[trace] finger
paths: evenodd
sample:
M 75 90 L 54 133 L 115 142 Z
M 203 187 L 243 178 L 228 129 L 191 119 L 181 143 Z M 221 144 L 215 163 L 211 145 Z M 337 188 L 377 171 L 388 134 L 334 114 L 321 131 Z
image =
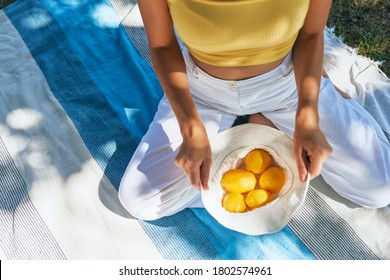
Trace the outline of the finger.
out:
M 187 173 L 190 180 L 191 185 L 198 190 L 200 190 L 200 167 L 198 166 L 193 166 L 192 168 L 188 169 L 187 168 Z
M 311 164 L 310 165 L 310 169 L 311 179 L 313 179 L 318 176 L 319 176 L 322 168 L 322 162 L 324 162 L 320 159 L 322 158 L 318 158 L 314 159 L 313 156 L 310 160 Z
M 175 165 L 183 170 L 184 170 L 183 166 L 182 161 L 177 155 L 174 161 Z
M 310 167 L 310 171 L 312 178 L 314 178 L 320 175 L 323 165 L 324 162 L 329 156 L 332 152 L 332 147 L 328 144 L 326 147 L 317 152 L 312 154 L 309 158 L 310 162 L 311 162 Z
M 302 159 L 304 163 L 307 175 L 310 171 L 311 167 L 311 161 L 309 156 L 306 150 L 307 149 L 302 149 Z
M 304 182 L 306 180 L 308 171 L 306 167 L 306 163 L 303 158 L 304 149 L 300 148 L 302 147 L 297 147 L 295 150 L 295 158 L 297 166 L 299 177 L 300 181 Z M 306 152 L 305 153 L 306 155 Z
M 208 185 L 210 173 L 211 165 L 211 159 L 207 159 L 209 160 L 205 160 L 202 165 L 200 171 L 200 175 L 201 185 L 203 190 L 207 190 L 209 189 L 209 185 Z

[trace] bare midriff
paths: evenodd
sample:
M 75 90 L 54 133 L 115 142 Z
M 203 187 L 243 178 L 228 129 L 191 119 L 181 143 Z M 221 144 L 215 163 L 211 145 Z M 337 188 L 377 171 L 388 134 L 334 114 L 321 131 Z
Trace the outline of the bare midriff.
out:
M 242 80 L 250 78 L 264 74 L 274 69 L 282 63 L 284 59 L 284 57 L 275 61 L 269 63 L 257 65 L 249 66 L 216 66 L 208 64 L 198 60 L 193 56 L 191 56 L 196 65 L 211 76 L 224 80 Z

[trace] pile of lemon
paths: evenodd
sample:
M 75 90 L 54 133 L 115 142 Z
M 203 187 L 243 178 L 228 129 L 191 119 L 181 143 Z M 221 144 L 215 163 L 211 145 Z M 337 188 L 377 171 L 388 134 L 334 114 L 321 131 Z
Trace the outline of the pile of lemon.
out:
M 282 188 L 286 180 L 283 168 L 274 163 L 271 155 L 266 151 L 262 149 L 254 149 L 245 156 L 242 164 L 236 168 L 226 171 L 223 175 L 221 181 L 221 185 L 224 190 L 224 195 L 222 201 L 223 208 L 230 212 L 240 213 L 252 210 L 262 206 L 272 201 L 277 194 Z

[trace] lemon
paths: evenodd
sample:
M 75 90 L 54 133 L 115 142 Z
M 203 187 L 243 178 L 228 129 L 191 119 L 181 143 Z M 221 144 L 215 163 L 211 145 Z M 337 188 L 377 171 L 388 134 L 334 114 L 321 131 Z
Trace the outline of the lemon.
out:
M 270 166 L 272 159 L 271 155 L 267 152 L 265 150 L 259 149 L 254 149 L 246 155 L 245 160 L 245 169 L 252 172 L 256 174 L 260 174 L 261 173 Z
M 272 193 L 276 193 L 279 192 L 285 183 L 286 180 L 285 175 L 283 168 L 275 166 L 271 166 L 262 173 L 259 179 L 259 184 L 262 189 L 269 191 Z
M 227 192 L 244 193 L 252 190 L 255 189 L 257 180 L 255 175 L 253 173 L 243 169 L 231 169 L 233 170 L 229 170 L 223 174 L 221 181 L 221 186 L 226 189 Z
M 245 203 L 245 201 L 244 196 L 240 193 L 227 193 L 224 197 L 222 201 L 222 205 L 224 209 L 230 212 L 239 213 L 245 212 L 247 207 Z
M 255 189 L 257 190 L 253 190 L 248 193 L 245 199 L 245 202 L 246 204 L 251 210 L 257 208 L 266 204 L 272 201 L 274 199 L 273 198 L 272 194 L 268 191 L 261 189 Z

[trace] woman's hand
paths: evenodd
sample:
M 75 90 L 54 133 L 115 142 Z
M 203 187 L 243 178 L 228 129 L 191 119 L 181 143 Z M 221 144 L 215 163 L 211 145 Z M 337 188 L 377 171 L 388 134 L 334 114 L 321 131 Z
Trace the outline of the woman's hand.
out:
M 204 125 L 199 121 L 181 129 L 183 137 L 183 141 L 175 160 L 176 165 L 180 167 L 185 172 L 189 178 L 192 186 L 199 190 L 201 188 L 204 190 L 208 190 L 208 184 L 212 159 L 211 158 L 211 148 Z
M 317 177 L 321 171 L 323 163 L 333 150 L 326 138 L 324 134 L 320 129 L 318 125 L 318 117 L 314 110 L 298 110 L 294 135 L 293 138 L 294 153 L 299 174 L 299 177 L 302 182 L 306 180 L 308 172 L 309 171 L 311 175 L 311 179 Z M 306 164 L 308 160 L 310 164 Z M 310 170 L 307 170 L 308 166 Z
M 294 71 L 298 93 L 298 105 L 294 135 L 293 139 L 294 143 L 294 152 L 301 182 L 306 179 L 308 171 L 305 162 L 307 156 L 310 162 L 310 171 L 312 179 L 319 175 L 324 161 L 331 154 L 332 149 L 319 127 L 318 106 L 318 98 L 321 81 L 321 76 L 323 67 L 324 45 L 324 33 L 332 1 L 330 0 L 311 0 L 307 14 L 303 25 L 294 44 L 293 53 Z

